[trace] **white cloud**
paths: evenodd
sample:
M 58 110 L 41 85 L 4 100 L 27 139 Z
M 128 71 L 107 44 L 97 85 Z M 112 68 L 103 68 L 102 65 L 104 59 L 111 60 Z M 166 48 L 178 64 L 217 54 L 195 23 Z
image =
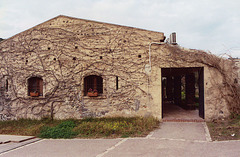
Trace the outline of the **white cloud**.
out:
M 232 47 L 239 49 L 239 44 L 238 39 L 240 35 L 240 29 L 238 28 L 240 24 L 240 12 L 239 8 L 240 4 L 240 0 L 180 0 L 117 0 L 63 0 L 59 1 L 55 0 L 4 0 L 0 0 L 0 16 L 1 20 L 0 33 L 0 37 L 7 38 L 47 20 L 61 14 L 81 18 L 100 21 L 136 27 L 151 30 L 164 32 L 167 37 L 172 32 L 176 30 L 179 44 L 186 47 L 209 50 L 217 54 L 221 53 L 230 49 L 233 56 L 236 57 L 240 57 L 239 50 L 232 50 Z M 225 47 L 222 46 L 224 43 Z

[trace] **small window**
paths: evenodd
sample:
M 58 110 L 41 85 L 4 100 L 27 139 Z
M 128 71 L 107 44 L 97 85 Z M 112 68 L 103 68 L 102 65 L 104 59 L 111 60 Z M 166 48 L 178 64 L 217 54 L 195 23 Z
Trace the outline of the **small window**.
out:
M 43 96 L 43 82 L 42 78 L 36 77 L 32 77 L 28 79 L 28 96 L 32 96 L 36 97 L 39 96 Z
M 7 93 L 8 91 L 8 80 L 6 78 L 5 89 Z
M 234 80 L 235 85 L 236 84 L 238 83 L 238 79 L 236 77 Z
M 120 89 L 119 88 L 118 77 L 118 76 L 116 76 L 116 90 Z
M 103 80 L 101 76 L 91 75 L 84 78 L 84 95 L 86 96 L 89 90 L 95 90 L 99 93 L 97 94 L 102 94 L 103 92 Z

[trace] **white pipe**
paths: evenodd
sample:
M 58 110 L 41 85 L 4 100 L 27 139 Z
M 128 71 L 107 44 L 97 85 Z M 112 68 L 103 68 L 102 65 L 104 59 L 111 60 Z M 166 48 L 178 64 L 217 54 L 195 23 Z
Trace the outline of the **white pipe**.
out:
M 163 42 L 160 43 L 156 42 L 151 42 L 149 45 L 149 61 L 150 71 L 151 73 L 151 45 L 154 44 L 161 45 L 165 43 Z
M 155 42 L 151 42 L 149 45 L 149 61 L 150 71 L 148 72 L 151 72 L 151 45 L 154 44 L 160 45 L 165 44 L 163 42 L 161 43 Z M 148 95 L 148 100 L 149 98 L 148 102 L 150 103 L 150 94 L 149 90 L 150 82 L 150 76 L 149 74 L 148 80 L 148 84 L 147 88 L 148 92 L 147 91 Z

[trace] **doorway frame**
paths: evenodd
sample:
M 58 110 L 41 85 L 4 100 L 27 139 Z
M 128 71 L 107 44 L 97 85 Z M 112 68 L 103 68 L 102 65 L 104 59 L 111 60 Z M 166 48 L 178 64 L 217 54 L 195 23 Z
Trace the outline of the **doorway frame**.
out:
M 199 97 L 198 104 L 199 102 L 198 112 L 199 110 L 198 116 L 202 118 L 203 119 L 205 119 L 205 107 L 204 90 L 204 67 L 180 67 L 176 68 L 170 67 L 163 67 L 165 68 L 161 68 L 161 119 L 163 119 L 163 111 L 164 113 L 163 104 L 164 99 L 163 94 L 163 87 L 164 89 L 163 82 L 163 77 L 166 77 L 166 73 L 168 73 L 171 75 L 168 75 L 173 77 L 175 75 L 172 75 L 171 72 L 165 72 L 168 70 L 173 71 L 172 73 L 177 72 L 175 71 L 180 71 L 180 72 L 178 73 L 187 74 L 188 72 L 189 71 L 198 72 L 198 81 L 199 93 Z M 181 69 L 183 71 L 181 72 Z

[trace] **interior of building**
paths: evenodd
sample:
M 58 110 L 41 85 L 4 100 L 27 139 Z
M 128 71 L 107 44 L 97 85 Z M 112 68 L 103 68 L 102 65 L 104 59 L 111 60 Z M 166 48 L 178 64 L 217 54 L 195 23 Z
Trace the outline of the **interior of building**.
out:
M 203 82 L 204 80 L 203 71 L 203 67 L 190 67 L 188 68 L 162 68 L 162 110 L 163 120 L 204 120 L 204 86 Z

